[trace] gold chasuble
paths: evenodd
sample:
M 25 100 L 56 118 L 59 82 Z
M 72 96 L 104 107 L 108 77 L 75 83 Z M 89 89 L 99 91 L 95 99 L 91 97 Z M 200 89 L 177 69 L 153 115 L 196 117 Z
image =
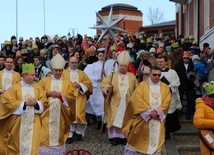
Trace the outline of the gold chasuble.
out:
M 152 154 L 156 152 L 161 152 L 162 146 L 165 140 L 165 118 L 163 121 L 151 119 L 147 122 L 142 118 L 140 114 L 150 109 L 150 108 L 160 110 L 166 115 L 167 114 L 171 99 L 171 94 L 168 86 L 160 81 L 160 86 L 154 85 L 150 85 L 148 79 L 147 81 L 141 82 L 133 94 L 129 101 L 125 114 L 123 124 L 122 131 L 126 138 L 130 147 L 139 152 L 145 154 Z
M 41 142 L 40 146 L 60 146 L 64 144 L 68 136 L 70 130 L 70 126 L 71 124 L 74 120 L 74 115 L 71 115 L 70 110 L 69 104 L 75 104 L 73 103 L 77 95 L 77 92 L 72 83 L 68 80 L 63 78 L 59 79 L 56 79 L 51 76 L 52 77 L 46 77 L 39 81 L 38 85 L 42 86 L 46 93 L 49 91 L 56 91 L 61 92 L 62 96 L 63 102 L 58 98 L 49 97 L 48 100 L 48 105 L 46 106 L 44 111 L 42 115 L 42 125 Z M 65 105 L 65 102 L 68 103 L 68 106 Z
M 46 97 L 44 90 L 40 87 L 35 85 L 33 87 L 23 86 L 19 83 L 7 89 L 1 97 L 0 112 L 0 125 L 1 123 L 0 130 L 0 154 L 17 155 L 17 154 L 24 155 L 38 155 L 40 141 L 41 135 L 41 114 L 36 114 L 34 106 L 26 106 L 26 111 L 22 114 L 13 114 L 19 107 L 22 102 L 29 98 L 34 98 L 42 103 L 44 107 L 47 102 Z
M 122 126 L 123 119 L 125 112 L 127 103 L 126 105 L 126 96 L 129 86 L 129 79 L 127 74 L 118 74 L 118 80 L 119 84 L 120 88 L 119 86 L 119 91 L 121 98 L 119 105 L 118 110 L 115 117 L 113 124 L 114 127 L 121 128 Z
M 113 90 L 111 98 L 110 97 L 109 103 L 105 102 L 104 108 L 105 112 L 105 119 L 107 122 L 107 126 L 108 128 L 113 127 L 121 128 L 125 111 L 125 110 L 127 107 L 127 103 L 138 84 L 138 82 L 133 74 L 128 72 L 125 74 L 120 74 L 117 72 L 115 73 L 114 73 L 112 81 Z M 111 80 L 112 75 L 110 75 L 103 79 L 103 80 L 101 83 L 101 89 L 103 93 L 104 94 L 105 94 L 104 91 L 105 87 L 109 85 Z M 103 96 L 106 97 L 106 95 Z
M 78 90 L 78 95 L 75 101 L 75 104 L 70 104 L 71 112 L 73 114 L 75 114 L 75 123 L 83 124 L 87 124 L 85 120 L 85 109 L 86 105 L 87 97 L 86 95 L 90 95 L 92 94 L 93 86 L 90 80 L 86 74 L 86 73 L 80 70 L 76 69 L 71 71 L 69 67 L 68 69 L 63 71 L 63 75 L 62 76 L 67 79 L 68 79 L 73 83 L 75 82 L 80 83 L 81 87 L 86 87 L 86 89 L 89 89 L 84 93 L 80 91 L 82 90 Z
M 3 70 L 1 71 L 0 72 L 0 89 L 6 90 L 7 89 L 13 85 L 19 82 L 20 82 L 21 78 L 19 73 L 14 71 L 8 71 L 8 72 Z

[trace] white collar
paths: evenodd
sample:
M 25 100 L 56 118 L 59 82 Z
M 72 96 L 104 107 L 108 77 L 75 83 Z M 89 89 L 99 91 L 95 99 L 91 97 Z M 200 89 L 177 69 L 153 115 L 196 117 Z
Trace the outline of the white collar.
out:
M 149 84 L 154 86 L 158 86 L 160 83 L 160 81 L 157 83 L 152 82 L 149 76 L 148 81 L 149 79 Z
M 53 74 L 52 76 L 52 79 L 55 80 L 62 80 L 62 76 L 58 79 L 55 78 Z
M 25 83 L 22 79 L 21 81 L 21 85 L 24 87 L 31 87 L 32 85 L 33 84 L 29 84 Z
M 69 67 L 70 72 L 77 72 L 77 69 L 72 69 Z
M 13 71 L 13 69 L 9 70 L 8 70 L 5 68 L 2 70 L 6 73 L 12 73 Z

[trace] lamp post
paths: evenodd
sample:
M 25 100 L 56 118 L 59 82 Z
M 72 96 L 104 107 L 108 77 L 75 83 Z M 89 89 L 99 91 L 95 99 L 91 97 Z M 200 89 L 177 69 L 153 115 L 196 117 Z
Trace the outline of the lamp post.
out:
M 79 33 L 77 28 L 69 28 L 68 31 L 68 36 L 70 37 L 71 36 L 70 31 L 71 30 L 72 30 L 72 34 L 74 37 L 75 33 L 75 29 L 77 31 L 77 35 Z
M 16 0 L 16 38 L 18 38 L 18 0 Z
M 45 0 L 43 0 L 43 12 L 44 26 L 44 36 L 46 33 L 46 25 L 45 12 Z

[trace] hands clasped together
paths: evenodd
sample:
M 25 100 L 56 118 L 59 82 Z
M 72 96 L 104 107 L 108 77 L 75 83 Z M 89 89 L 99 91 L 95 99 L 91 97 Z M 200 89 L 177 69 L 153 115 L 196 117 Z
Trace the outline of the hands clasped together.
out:
M 50 91 L 48 92 L 47 93 L 47 97 L 60 98 L 61 96 L 61 92 L 54 91 Z

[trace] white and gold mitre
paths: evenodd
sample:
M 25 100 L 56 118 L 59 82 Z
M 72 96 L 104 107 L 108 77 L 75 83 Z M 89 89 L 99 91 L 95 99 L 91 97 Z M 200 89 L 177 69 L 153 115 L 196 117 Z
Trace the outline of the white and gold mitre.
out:
M 60 54 L 56 54 L 51 60 L 50 63 L 52 69 L 64 69 L 66 63 L 64 59 Z
M 123 51 L 118 55 L 117 60 L 119 64 L 121 64 L 128 65 L 131 59 L 131 58 L 128 51 Z

